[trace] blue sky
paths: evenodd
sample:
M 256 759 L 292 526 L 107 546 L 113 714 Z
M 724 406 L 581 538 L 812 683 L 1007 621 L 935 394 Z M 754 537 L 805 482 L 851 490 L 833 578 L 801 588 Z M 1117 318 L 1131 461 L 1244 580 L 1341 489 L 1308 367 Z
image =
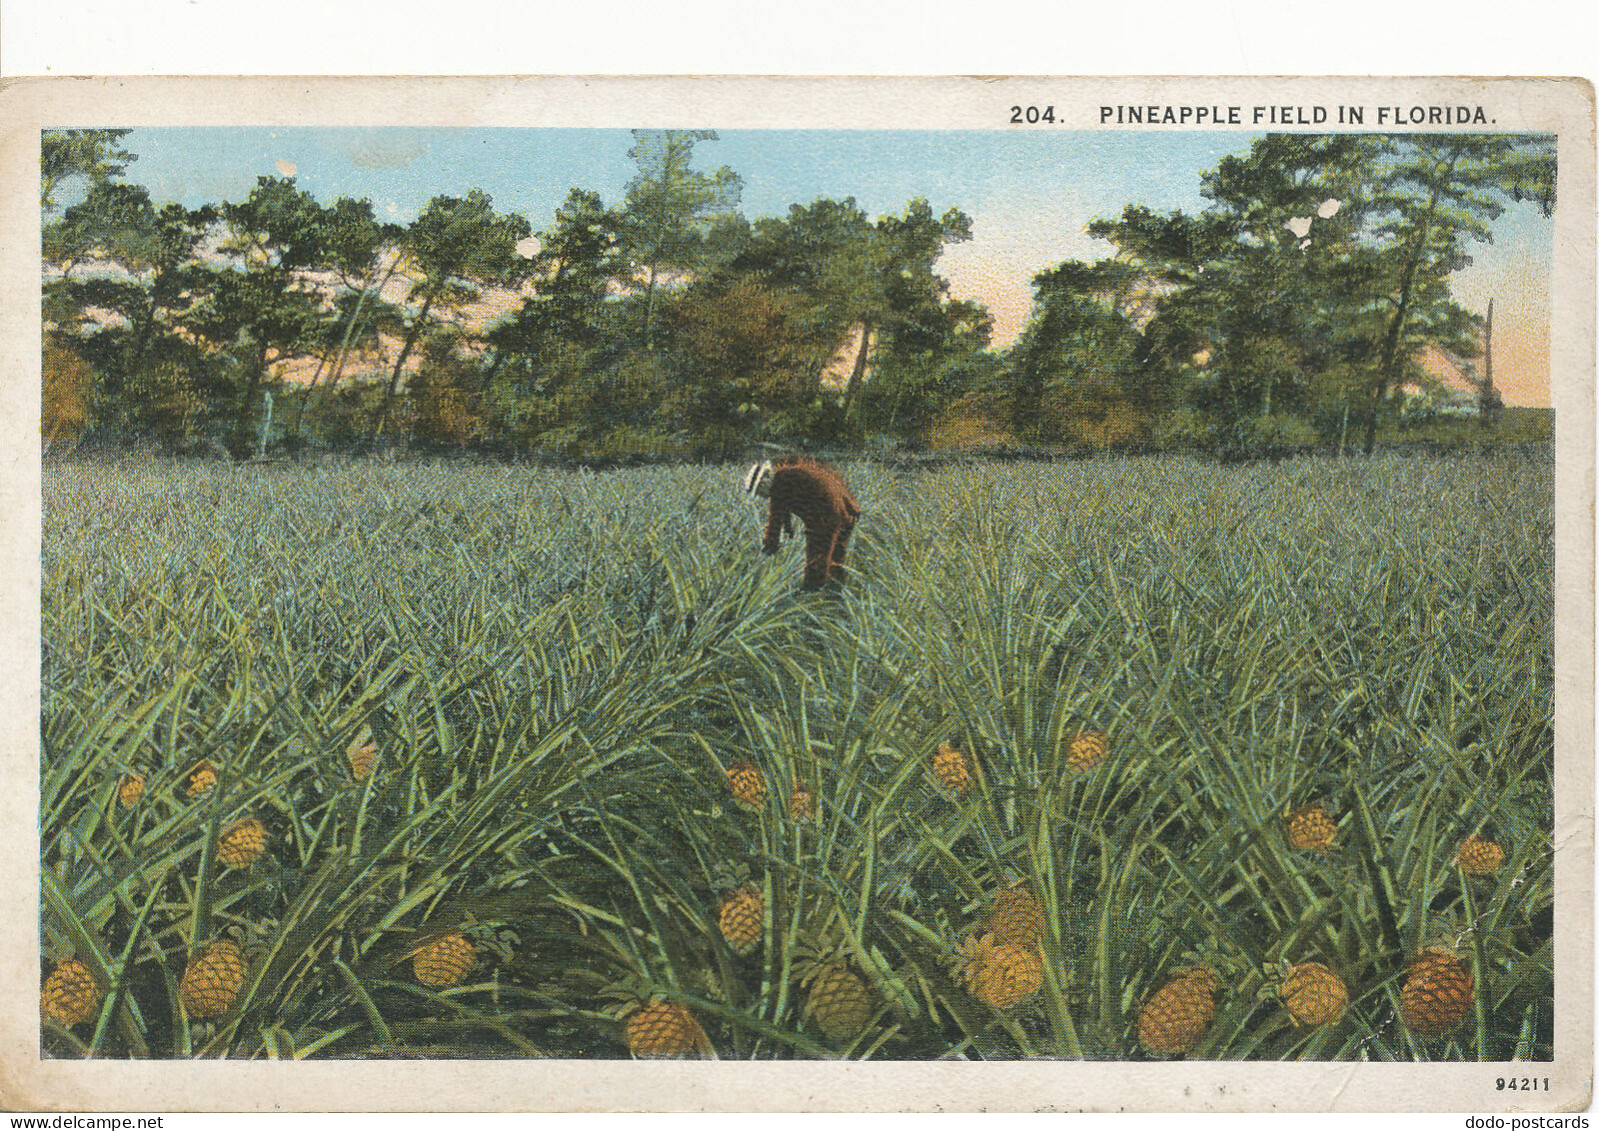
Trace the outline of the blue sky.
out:
M 699 168 L 728 165 L 744 179 L 743 213 L 753 219 L 822 197 L 853 196 L 870 215 L 901 210 L 912 197 L 926 196 L 937 211 L 956 205 L 973 218 L 974 240 L 946 252 L 941 267 L 956 294 L 987 303 L 996 316 L 996 340 L 1005 345 L 1025 323 L 1032 274 L 1064 258 L 1099 258 L 1111 249 L 1083 234 L 1084 225 L 1136 201 L 1157 209 L 1201 210 L 1200 175 L 1228 154 L 1246 152 L 1254 135 L 1235 132 L 1069 131 L 1046 129 L 979 131 L 726 131 L 695 150 Z M 325 202 L 342 195 L 370 198 L 381 218 L 408 222 L 433 196 L 483 188 L 500 208 L 523 213 L 538 232 L 572 186 L 589 188 L 616 205 L 634 171 L 628 130 L 517 129 L 227 128 L 137 128 L 124 143 L 140 157 L 126 172 L 160 201 L 175 200 L 191 205 L 243 198 L 259 176 L 292 171 L 300 185 Z M 1495 245 L 1478 247 L 1475 266 L 1458 276 L 1457 296 L 1478 311 L 1495 295 L 1497 324 L 1547 339 L 1547 278 L 1550 270 L 1551 226 L 1532 205 L 1511 208 L 1495 226 Z M 1531 341 L 1495 360 L 1511 403 L 1547 403 L 1547 349 Z
M 854 196 L 870 213 L 899 209 L 911 196 L 926 196 L 937 206 L 958 205 L 972 214 L 1035 189 L 1068 188 L 1074 197 L 1105 202 L 1109 211 L 1134 198 L 1158 207 L 1201 207 L 1197 174 L 1228 154 L 1246 151 L 1251 137 L 1235 133 L 1154 134 L 1029 131 L 721 131 L 719 141 L 702 143 L 695 154 L 698 166 L 729 165 L 745 179 L 744 211 L 750 216 L 775 214 L 821 196 Z M 616 203 L 635 169 L 627 154 L 633 140 L 627 130 L 489 129 L 167 128 L 134 130 L 126 143 L 140 158 L 128 173 L 158 197 L 188 204 L 238 198 L 283 160 L 295 164 L 299 183 L 318 197 L 365 196 L 400 220 L 410 219 L 434 195 L 482 187 L 503 207 L 522 212 L 540 228 L 573 185 L 592 189 Z

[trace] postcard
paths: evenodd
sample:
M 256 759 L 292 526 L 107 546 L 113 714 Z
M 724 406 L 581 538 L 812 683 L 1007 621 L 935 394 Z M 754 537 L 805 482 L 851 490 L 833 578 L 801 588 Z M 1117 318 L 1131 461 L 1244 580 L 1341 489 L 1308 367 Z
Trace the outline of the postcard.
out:
M 5 448 L 5 907 L 0 1012 L 5 1107 L 35 1110 L 765 1110 L 1574 1111 L 1593 1095 L 1594 90 L 1576 79 L 594 78 L 465 79 L 52 79 L 0 87 Z

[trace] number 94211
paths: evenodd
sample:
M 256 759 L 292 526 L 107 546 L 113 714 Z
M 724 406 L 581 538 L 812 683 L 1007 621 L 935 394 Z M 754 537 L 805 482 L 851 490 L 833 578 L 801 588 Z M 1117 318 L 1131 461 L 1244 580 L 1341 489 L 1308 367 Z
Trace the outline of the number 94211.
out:
M 1549 1091 L 1549 1078 L 1525 1077 L 1517 1078 L 1513 1077 L 1507 1078 L 1501 1077 L 1496 1079 L 1496 1090 L 1527 1091 Z

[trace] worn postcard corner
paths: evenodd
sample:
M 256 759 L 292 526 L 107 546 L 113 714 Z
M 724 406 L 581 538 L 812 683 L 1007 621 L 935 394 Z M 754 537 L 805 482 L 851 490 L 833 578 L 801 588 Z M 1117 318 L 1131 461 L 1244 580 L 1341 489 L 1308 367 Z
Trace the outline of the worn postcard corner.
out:
M 3 633 L 6 877 L 0 1017 L 3 1104 L 22 1110 L 774 1110 L 1575 1111 L 1593 1097 L 1594 95 L 1585 80 L 1536 78 L 585 78 L 467 79 L 56 79 L 0 85 L 0 328 L 6 444 Z

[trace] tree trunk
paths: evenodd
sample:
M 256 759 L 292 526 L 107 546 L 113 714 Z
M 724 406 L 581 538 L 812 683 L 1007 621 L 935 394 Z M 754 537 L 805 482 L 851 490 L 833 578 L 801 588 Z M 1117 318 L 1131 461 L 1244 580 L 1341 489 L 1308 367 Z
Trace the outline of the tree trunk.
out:
M 154 295 L 159 281 L 159 277 L 151 284 L 149 301 L 142 312 L 134 345 L 124 354 L 120 373 L 113 369 L 107 371 L 104 392 L 106 396 L 116 401 L 119 409 L 125 408 L 125 392 L 130 382 L 134 380 L 147 352 L 154 328 L 156 305 Z
M 1040 362 L 1028 353 L 1021 358 L 1017 373 L 1019 379 L 1013 387 L 1009 412 L 1009 422 L 1013 436 L 1019 440 L 1031 439 L 1040 425 L 1043 383 Z
M 1403 269 L 1398 300 L 1394 315 L 1385 334 L 1378 377 L 1367 412 L 1363 451 L 1366 456 L 1373 454 L 1379 411 L 1393 380 L 1397 375 L 1398 348 L 1408 311 L 1415 275 L 1425 254 L 1431 225 L 1442 189 L 1442 181 L 1451 177 L 1459 157 L 1452 157 L 1441 178 L 1433 181 L 1427 208 L 1420 221 Z
M 657 283 L 657 263 L 652 261 L 646 288 L 646 296 L 645 311 L 641 339 L 646 349 L 653 349 L 652 332 L 652 327 L 654 296 Z
M 504 355 L 500 350 L 496 349 L 492 360 L 485 373 L 478 391 L 476 409 L 481 428 L 486 418 L 486 409 L 493 382 L 503 360 Z
M 1397 368 L 1398 345 L 1408 310 L 1415 272 L 1420 256 L 1416 251 L 1407 261 L 1401 281 L 1399 298 L 1392 318 L 1384 336 L 1378 376 L 1366 414 L 1363 454 L 1369 456 L 1373 454 L 1379 412 Z M 1419 237 L 1416 242 L 1419 246 L 1423 242 Z
M 1043 439 L 1043 406 L 1046 382 L 1044 366 L 1048 356 L 1048 344 L 1059 342 L 1067 330 L 1052 305 L 1046 305 L 1039 327 L 1028 348 L 1022 351 L 1015 371 L 1017 379 L 1011 387 L 1009 417 L 1011 431 L 1016 439 L 1030 441 Z
M 868 367 L 870 340 L 873 327 L 870 321 L 863 321 L 860 345 L 846 389 L 843 410 L 844 418 L 848 418 Z
M 839 351 L 848 335 L 847 327 L 816 356 L 811 366 L 809 378 L 803 391 L 805 399 L 808 402 L 820 396 L 824 379 L 830 364 Z
M 417 317 L 408 332 L 395 363 L 384 397 L 379 406 L 371 438 L 374 441 L 380 437 L 407 358 L 424 326 L 434 298 L 430 295 L 425 301 Z
M 1484 426 L 1491 425 L 1497 417 L 1502 406 L 1502 401 L 1493 382 L 1492 336 L 1493 328 L 1493 314 L 1494 302 L 1490 297 L 1487 309 L 1484 337 L 1484 378 L 1479 391 L 1479 423 Z
M 229 449 L 236 458 L 248 455 L 251 440 L 248 435 L 249 421 L 257 394 L 266 370 L 267 346 L 263 343 L 259 348 L 255 362 L 252 366 L 246 386 L 242 396 L 238 415 L 236 419 Z
M 136 377 L 148 352 L 150 343 L 154 335 L 155 311 L 154 298 L 146 309 L 132 354 L 126 366 L 126 378 L 131 379 Z
M 380 295 L 398 268 L 402 257 L 397 254 L 383 278 L 375 287 L 369 286 L 363 288 L 334 358 L 334 363 L 323 392 L 331 390 L 337 385 L 348 357 L 350 341 L 359 323 L 362 310 L 368 295 L 375 292 Z M 303 401 L 296 421 L 295 436 L 299 437 L 301 420 L 308 404 Z M 307 402 L 311 399 L 308 392 Z
M 314 394 L 317 384 L 328 365 L 330 354 L 324 353 L 320 356 L 317 368 L 298 402 L 293 427 L 287 431 L 285 437 L 286 441 L 297 441 L 300 435 L 303 418 L 308 403 Z

